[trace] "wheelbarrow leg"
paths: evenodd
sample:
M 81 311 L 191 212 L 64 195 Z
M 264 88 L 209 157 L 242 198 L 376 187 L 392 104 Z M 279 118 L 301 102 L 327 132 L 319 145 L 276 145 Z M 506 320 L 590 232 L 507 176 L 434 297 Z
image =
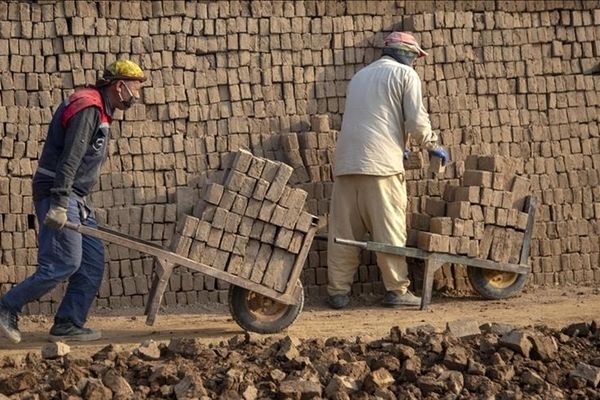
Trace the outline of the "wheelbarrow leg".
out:
M 148 325 L 153 325 L 162 300 L 163 295 L 169 280 L 174 266 L 175 265 L 164 260 L 157 258 L 155 264 L 155 275 L 149 295 L 148 301 L 145 312 L 147 316 L 146 323 Z
M 424 260 L 425 264 L 424 273 L 420 310 L 426 310 L 431 300 L 432 294 L 432 289 L 434 278 L 435 273 L 443 264 L 442 262 L 429 258 Z

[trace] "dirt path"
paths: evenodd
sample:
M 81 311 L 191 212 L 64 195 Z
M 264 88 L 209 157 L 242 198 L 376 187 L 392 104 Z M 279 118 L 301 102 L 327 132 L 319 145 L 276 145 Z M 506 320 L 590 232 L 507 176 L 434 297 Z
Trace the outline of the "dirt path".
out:
M 588 321 L 600 318 L 600 288 L 561 288 L 557 289 L 546 289 L 526 290 L 520 297 L 501 301 L 485 301 L 478 298 L 453 298 L 435 297 L 428 312 L 414 309 L 393 310 L 381 308 L 375 300 L 353 301 L 349 309 L 342 311 L 333 311 L 320 304 L 307 305 L 299 318 L 290 328 L 287 334 L 303 338 L 312 337 L 349 336 L 364 335 L 379 337 L 386 335 L 392 326 L 408 327 L 423 324 L 430 324 L 442 329 L 448 321 L 471 319 L 481 322 L 503 322 L 518 326 L 542 324 L 557 328 L 572 322 Z M 74 356 L 92 354 L 108 343 L 118 343 L 130 348 L 147 339 L 166 341 L 173 337 L 197 337 L 209 342 L 218 342 L 243 332 L 232 320 L 224 307 L 207 310 L 176 310 L 168 315 L 164 312 L 158 316 L 156 324 L 152 327 L 146 326 L 141 310 L 129 310 L 127 315 L 99 313 L 91 317 L 88 326 L 103 330 L 104 339 L 92 344 L 76 344 L 71 346 Z M 5 338 L 0 339 L 0 354 L 24 354 L 29 351 L 38 351 L 45 340 L 52 319 L 47 317 L 24 317 L 19 324 L 25 340 L 18 345 L 12 345 Z

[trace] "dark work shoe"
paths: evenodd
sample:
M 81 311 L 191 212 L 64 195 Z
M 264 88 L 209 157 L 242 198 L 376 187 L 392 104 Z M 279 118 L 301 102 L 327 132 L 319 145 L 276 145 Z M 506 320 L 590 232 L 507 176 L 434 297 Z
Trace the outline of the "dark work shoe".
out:
M 21 341 L 21 334 L 18 328 L 18 315 L 12 312 L 0 303 L 0 332 L 12 342 L 16 344 Z
M 92 341 L 100 339 L 102 335 L 100 331 L 96 331 L 91 329 L 77 326 L 70 322 L 55 323 L 50 330 L 48 340 L 52 342 L 67 341 Z
M 328 303 L 331 308 L 336 309 L 342 309 L 348 306 L 349 302 L 349 296 L 347 295 L 337 294 L 339 295 L 333 295 L 328 297 Z
M 421 302 L 421 297 L 416 296 L 409 291 L 403 294 L 400 294 L 396 292 L 388 291 L 384 297 L 382 304 L 386 307 L 416 306 L 420 306 Z

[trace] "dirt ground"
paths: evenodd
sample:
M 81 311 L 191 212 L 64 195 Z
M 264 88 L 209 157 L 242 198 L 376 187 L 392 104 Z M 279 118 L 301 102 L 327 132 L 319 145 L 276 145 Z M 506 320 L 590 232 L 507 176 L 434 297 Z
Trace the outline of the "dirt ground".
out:
M 427 312 L 416 309 L 385 309 L 378 305 L 379 299 L 353 299 L 349 308 L 341 311 L 329 310 L 322 301 L 314 301 L 306 305 L 300 317 L 285 333 L 302 338 L 350 337 L 359 335 L 377 337 L 387 335 L 392 326 L 409 327 L 428 323 L 442 330 L 447 322 L 464 319 L 475 320 L 479 322 L 503 322 L 519 327 L 542 324 L 554 328 L 559 328 L 573 322 L 591 321 L 600 317 L 600 288 L 586 287 L 564 287 L 562 288 L 526 289 L 519 297 L 498 301 L 483 300 L 477 297 L 435 297 Z M 71 344 L 72 355 L 90 355 L 110 343 L 119 343 L 130 349 L 147 339 L 166 342 L 175 337 L 197 337 L 208 343 L 217 343 L 242 331 L 229 315 L 226 306 L 210 306 L 212 307 L 161 310 L 154 326 L 146 326 L 142 309 L 132 309 L 117 313 L 109 311 L 99 311 L 90 317 L 88 326 L 103 330 L 103 339 L 97 342 L 82 344 Z M 23 333 L 23 342 L 17 345 L 10 344 L 5 338 L 0 338 L 0 355 L 17 355 L 39 350 L 45 340 L 52 321 L 50 317 L 34 316 L 21 318 L 20 328 Z

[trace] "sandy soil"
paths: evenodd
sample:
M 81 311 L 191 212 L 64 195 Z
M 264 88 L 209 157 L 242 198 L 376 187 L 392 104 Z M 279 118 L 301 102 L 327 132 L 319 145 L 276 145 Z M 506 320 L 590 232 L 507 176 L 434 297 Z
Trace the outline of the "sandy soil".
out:
M 520 297 L 498 301 L 483 300 L 476 297 L 435 297 L 428 311 L 405 309 L 392 310 L 379 307 L 377 299 L 353 299 L 349 308 L 342 311 L 329 310 L 322 301 L 306 305 L 300 317 L 285 333 L 302 338 L 340 336 L 346 337 L 360 335 L 378 337 L 386 335 L 392 326 L 408 327 L 427 323 L 442 329 L 448 321 L 468 319 L 484 322 L 501 322 L 519 326 L 542 324 L 557 328 L 572 322 L 588 321 L 600 318 L 600 288 L 562 287 L 564 288 L 526 289 Z M 212 307 L 161 310 L 154 326 L 147 326 L 141 309 L 132 309 L 122 312 L 99 311 L 90 317 L 88 326 L 102 330 L 104 336 L 101 341 L 83 344 L 70 344 L 74 356 L 90 355 L 109 343 L 119 343 L 130 349 L 148 338 L 165 342 L 174 337 L 196 337 L 208 343 L 224 340 L 243 332 L 229 315 L 226 306 L 210 306 Z M 24 337 L 22 343 L 15 345 L 0 337 L 0 355 L 21 355 L 31 351 L 37 351 L 45 341 L 52 319 L 48 317 L 35 316 L 21 318 L 20 327 Z

